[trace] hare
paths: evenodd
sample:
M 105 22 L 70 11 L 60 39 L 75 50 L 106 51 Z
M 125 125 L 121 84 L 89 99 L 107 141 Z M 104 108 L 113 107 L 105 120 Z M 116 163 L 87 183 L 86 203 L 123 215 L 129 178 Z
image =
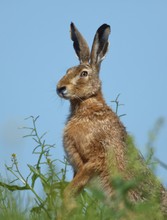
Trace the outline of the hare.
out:
M 92 178 L 98 176 L 101 186 L 108 197 L 112 196 L 113 191 L 110 178 L 114 172 L 123 173 L 125 179 L 132 175 L 127 169 L 126 165 L 127 161 L 126 155 L 127 149 L 127 133 L 125 128 L 118 117 L 106 103 L 103 97 L 101 89 L 101 82 L 99 78 L 99 74 L 101 63 L 105 56 L 108 50 L 109 44 L 108 40 L 110 32 L 110 25 L 104 24 L 99 27 L 95 35 L 91 51 L 90 53 L 87 43 L 81 34 L 73 23 L 71 23 L 70 30 L 74 49 L 79 59 L 80 63 L 79 65 L 68 69 L 66 75 L 57 83 L 57 92 L 60 97 L 70 101 L 70 113 L 65 127 L 63 140 L 65 152 L 74 171 L 74 177 L 65 190 L 64 197 L 65 202 L 72 206 L 76 206 L 70 202 L 75 195 L 81 191 Z M 132 200 L 136 200 L 141 197 L 142 197 L 138 191 L 130 193 Z

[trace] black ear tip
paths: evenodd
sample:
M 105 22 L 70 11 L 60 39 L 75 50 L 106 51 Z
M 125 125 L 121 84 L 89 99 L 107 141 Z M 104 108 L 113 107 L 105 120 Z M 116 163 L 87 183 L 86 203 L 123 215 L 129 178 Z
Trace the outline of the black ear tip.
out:
M 99 34 L 100 33 L 108 29 L 109 33 L 110 33 L 111 30 L 110 25 L 103 23 L 105 24 L 101 25 L 98 29 Z
M 75 26 L 73 22 L 71 22 L 70 26 L 73 30 Z
M 110 28 L 110 25 L 106 24 L 103 24 L 102 27 L 105 28 Z

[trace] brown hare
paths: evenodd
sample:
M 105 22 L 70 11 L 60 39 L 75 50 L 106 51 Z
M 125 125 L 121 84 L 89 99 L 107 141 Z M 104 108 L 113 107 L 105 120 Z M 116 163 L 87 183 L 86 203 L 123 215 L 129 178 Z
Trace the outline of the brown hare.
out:
M 85 186 L 93 177 L 98 176 L 102 187 L 108 196 L 112 196 L 113 192 L 110 178 L 115 172 L 122 173 L 125 179 L 127 179 L 131 176 L 133 176 L 133 172 L 127 170 L 127 142 L 126 144 L 127 136 L 125 128 L 118 117 L 106 103 L 103 97 L 101 89 L 101 82 L 99 78 L 100 65 L 106 54 L 109 46 L 108 40 L 110 32 L 110 25 L 104 24 L 99 27 L 95 35 L 91 51 L 90 52 L 86 41 L 73 23 L 71 23 L 71 37 L 75 51 L 79 59 L 80 63 L 79 65 L 68 69 L 66 74 L 58 83 L 57 88 L 57 92 L 59 96 L 70 101 L 70 112 L 64 132 L 64 148 L 70 163 L 72 165 L 74 172 L 74 178 L 64 191 L 64 201 L 73 207 L 74 203 L 70 202 L 74 195 L 81 191 Z M 142 194 L 137 190 L 130 194 L 132 200 L 142 200 Z

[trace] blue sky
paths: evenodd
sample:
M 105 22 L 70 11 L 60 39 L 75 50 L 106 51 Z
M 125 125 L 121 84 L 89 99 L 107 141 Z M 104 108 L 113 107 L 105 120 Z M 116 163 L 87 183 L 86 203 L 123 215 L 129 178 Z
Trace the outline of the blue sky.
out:
M 20 0 L 10 1 L 0 0 L 0 99 L 1 103 L 0 112 L 0 172 L 3 176 L 5 172 L 4 163 L 10 164 L 10 154 L 16 153 L 22 170 L 26 175 L 27 171 L 26 164 L 31 164 L 35 163 L 35 159 L 32 155 L 33 146 L 25 140 L 21 140 L 22 132 L 16 128 L 31 124 L 23 119 L 31 115 L 35 116 L 40 115 L 38 123 L 39 131 L 41 132 L 48 131 L 47 140 L 51 143 L 56 143 L 56 148 L 53 153 L 53 157 L 62 159 L 64 154 L 62 144 L 62 133 L 65 121 L 68 114 L 69 106 L 68 101 L 62 101 L 56 94 L 55 88 L 58 81 L 65 73 L 67 68 L 78 64 L 69 35 L 69 26 L 71 21 L 73 21 L 91 46 L 96 29 L 103 23 L 107 23 L 111 25 L 110 49 L 102 65 L 100 76 L 103 83 L 103 91 L 106 102 L 111 106 L 111 100 L 114 100 L 120 92 L 120 103 L 125 104 L 118 109 L 120 114 L 127 114 L 121 118 L 129 133 L 134 135 L 138 147 L 144 155 L 149 132 L 153 127 L 158 118 L 163 117 L 166 122 L 162 128 L 155 143 L 156 155 L 160 160 L 167 163 L 167 103 L 166 99 L 167 89 L 167 0 L 142 0 L 138 1 L 130 0 L 121 0 L 115 1 L 111 0 L 95 1 L 90 1 L 86 0 L 83 2 L 75 1 L 49 1 L 37 0 L 22 1 Z M 167 186 L 167 171 L 162 168 L 158 167 L 157 174 L 162 180 Z

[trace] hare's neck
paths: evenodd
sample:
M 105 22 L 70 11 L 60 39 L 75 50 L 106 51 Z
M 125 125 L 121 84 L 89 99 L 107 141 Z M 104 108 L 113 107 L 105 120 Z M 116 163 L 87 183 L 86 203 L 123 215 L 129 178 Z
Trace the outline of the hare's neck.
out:
M 69 101 L 71 102 L 71 116 L 75 115 L 75 114 L 84 112 L 88 110 L 89 110 L 89 112 L 96 107 L 97 108 L 101 108 L 105 105 L 106 105 L 102 94 L 100 90 L 99 93 L 94 96 L 92 96 L 86 99 L 81 99 L 73 100 Z

